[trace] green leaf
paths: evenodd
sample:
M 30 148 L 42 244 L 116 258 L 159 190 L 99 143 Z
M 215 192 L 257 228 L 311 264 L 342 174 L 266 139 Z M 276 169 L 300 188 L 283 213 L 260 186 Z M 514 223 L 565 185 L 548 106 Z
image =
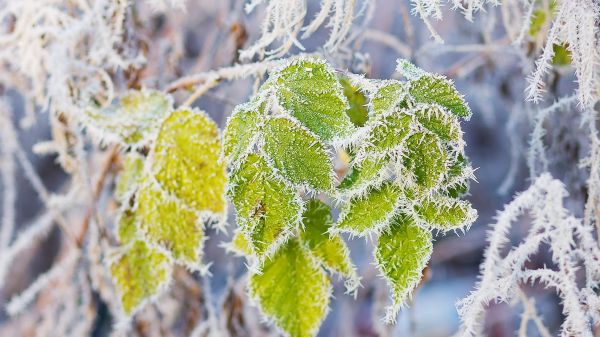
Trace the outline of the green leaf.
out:
M 355 126 L 360 127 L 364 126 L 368 118 L 367 100 L 366 96 L 362 93 L 358 87 L 353 85 L 347 77 L 340 78 L 340 82 L 342 85 L 344 94 L 347 99 L 349 103 L 350 107 L 347 111 L 347 113 L 351 121 Z
M 253 253 L 253 248 L 251 243 L 246 237 L 243 232 L 238 229 L 235 231 L 234 236 L 230 243 L 225 244 L 225 248 L 228 252 L 232 252 L 238 255 L 243 256 L 251 256 Z
M 333 69 L 325 62 L 316 58 L 300 58 L 293 61 L 283 69 L 271 75 L 271 81 L 277 83 L 276 95 L 281 106 L 314 133 L 326 141 L 339 139 L 347 137 L 354 131 L 354 127 L 346 112 L 348 108 L 348 102 L 343 94 L 343 90 Z
M 554 54 L 552 60 L 552 64 L 558 66 L 567 66 L 571 64 L 572 64 L 572 55 L 569 49 L 568 49 L 566 45 L 554 44 L 553 47 Z
M 409 93 L 417 103 L 437 104 L 447 109 L 458 117 L 469 118 L 471 114 L 471 112 L 466 102 L 460 93 L 456 89 L 451 81 L 440 75 L 424 75 L 415 80 L 410 82 L 410 86 Z
M 287 186 L 275 176 L 262 157 L 251 153 L 244 161 L 239 168 L 232 173 L 230 179 L 230 193 L 237 212 L 238 223 L 250 242 L 255 253 L 260 257 L 274 249 L 290 235 L 292 230 L 298 227 L 302 208 L 301 201 L 297 195 L 295 190 Z
M 402 145 L 413 131 L 411 128 L 412 116 L 405 113 L 401 110 L 390 114 L 378 116 L 378 117 L 375 121 L 374 119 L 372 128 L 366 142 L 365 149 L 366 153 L 386 153 Z
M 448 113 L 434 105 L 420 106 L 416 111 L 417 118 L 421 125 L 438 136 L 441 140 L 451 142 L 458 144 L 462 139 L 462 133 L 457 119 Z
M 262 312 L 290 337 L 311 337 L 316 335 L 320 325 L 326 315 L 331 293 L 331 285 L 325 272 L 310 258 L 295 239 L 289 241 L 278 251 L 272 259 L 266 261 L 260 274 L 251 274 L 249 282 L 250 295 L 259 303 Z
M 392 292 L 393 304 L 387 308 L 385 319 L 386 322 L 394 322 L 401 306 L 408 298 L 420 281 L 422 276 L 422 271 L 426 266 L 430 258 L 432 250 L 432 237 L 430 232 L 418 226 L 407 216 L 399 215 L 392 220 L 391 226 L 380 237 L 375 253 L 376 261 L 385 278 L 390 286 Z
M 431 189 L 437 187 L 444 178 L 447 170 L 446 165 L 447 165 L 448 155 L 444 146 L 439 143 L 436 137 L 430 134 L 416 133 L 407 140 L 408 151 L 404 160 L 404 164 L 408 172 L 411 172 L 414 177 L 417 184 L 426 189 Z
M 391 183 L 385 183 L 378 188 L 372 189 L 364 196 L 358 196 L 353 198 L 346 204 L 342 210 L 339 221 L 336 227 L 338 229 L 361 235 L 371 232 L 377 232 L 387 225 L 390 218 L 394 213 L 401 191 Z
M 368 186 L 377 184 L 381 182 L 382 178 L 385 178 L 385 169 L 389 163 L 389 159 L 385 157 L 366 157 L 361 160 L 354 162 L 350 171 L 344 178 L 338 187 L 343 191 L 356 190 L 360 190 Z
M 253 139 L 259 131 L 261 120 L 259 104 L 251 103 L 246 103 L 238 106 L 229 119 L 223 135 L 223 147 L 224 153 L 230 163 L 236 163 L 252 144 Z
M 118 178 L 115 189 L 115 196 L 118 201 L 122 203 L 127 202 L 128 197 L 136 190 L 139 184 L 143 169 L 144 161 L 145 158 L 136 152 L 130 152 L 125 155 L 123 162 L 123 169 Z
M 110 265 L 110 269 L 111 275 L 116 285 L 123 310 L 127 315 L 131 315 L 141 308 L 145 301 L 152 297 L 156 296 L 166 289 L 170 280 L 171 268 L 167 255 L 157 250 L 150 247 L 143 241 L 135 241 L 114 261 Z
M 155 174 L 156 179 L 164 189 L 178 198 L 186 205 L 202 212 L 211 212 L 219 216 L 224 216 L 226 204 L 225 197 L 225 186 L 226 180 L 224 163 L 220 159 L 221 145 L 220 136 L 216 124 L 200 111 L 183 109 L 174 112 L 163 122 L 153 150 L 153 157 L 152 170 Z
M 355 271 L 349 255 L 349 251 L 345 243 L 339 234 L 329 234 L 329 230 L 333 223 L 330 206 L 317 199 L 311 199 L 307 204 L 303 216 L 303 230 L 300 234 L 301 241 L 306 244 L 313 255 L 327 268 L 347 277 L 355 277 Z
M 461 200 L 449 197 L 439 194 L 435 194 L 426 198 L 415 204 L 414 209 L 423 222 L 434 228 L 445 231 L 463 227 L 470 226 L 477 216 L 476 212 L 468 201 Z
M 316 190 L 320 190 L 327 191 L 333 189 L 333 165 L 323 144 L 308 131 L 287 118 L 278 117 L 268 119 L 265 128 L 264 136 L 265 146 L 265 151 L 272 161 L 275 168 L 280 171 L 282 175 L 293 183 L 298 184 L 305 184 Z
M 405 87 L 401 82 L 394 80 L 388 80 L 384 81 L 380 81 L 379 87 L 371 98 L 372 110 L 375 116 L 389 113 L 391 109 L 395 108 L 406 98 L 406 91 Z
M 101 109 L 90 109 L 86 111 L 87 125 L 109 139 L 120 142 L 126 145 L 139 146 L 149 140 L 154 138 L 155 133 L 162 120 L 172 109 L 172 102 L 171 98 L 158 91 L 145 90 L 141 91 L 131 91 L 121 98 L 120 103 Z
M 162 190 L 160 186 L 150 178 L 145 178 L 143 183 L 138 192 L 137 203 L 140 229 L 147 241 L 170 252 L 176 261 L 194 269 L 200 268 L 204 235 L 203 224 L 195 211 L 166 191 Z

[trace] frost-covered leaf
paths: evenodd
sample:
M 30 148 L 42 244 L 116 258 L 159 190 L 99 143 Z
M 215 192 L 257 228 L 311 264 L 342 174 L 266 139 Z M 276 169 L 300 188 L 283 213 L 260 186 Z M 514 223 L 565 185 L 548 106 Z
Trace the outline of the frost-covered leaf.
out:
M 186 205 L 198 211 L 220 214 L 225 211 L 225 165 L 220 159 L 221 143 L 217 125 L 204 114 L 198 111 L 185 109 L 173 112 L 162 124 L 153 151 L 152 171 L 156 179 L 164 189 L 178 198 Z
M 125 251 L 110 264 L 110 269 L 111 275 L 117 287 L 122 307 L 126 315 L 131 315 L 144 304 L 143 303 L 149 299 L 157 295 L 167 288 L 170 279 L 171 271 L 171 265 L 167 255 L 155 249 L 150 247 L 143 241 L 138 240 L 126 247 Z
M 117 234 L 119 242 L 123 245 L 124 244 L 131 242 L 135 240 L 137 236 L 137 220 L 136 213 L 131 209 L 127 208 L 120 212 L 118 216 L 117 223 Z
M 391 183 L 384 183 L 378 188 L 369 190 L 365 196 L 358 196 L 351 199 L 344 207 L 341 213 L 340 218 L 336 227 L 337 229 L 361 235 L 371 232 L 380 230 L 387 225 L 390 218 L 394 213 L 399 198 L 401 194 L 400 189 Z
M 127 197 L 137 188 L 141 177 L 145 158 L 136 152 L 130 152 L 125 155 L 123 162 L 123 169 L 118 178 L 115 189 L 115 196 L 118 201 L 122 202 L 126 202 Z
M 371 99 L 372 110 L 375 116 L 388 113 L 392 109 L 397 107 L 399 103 L 403 101 L 406 95 L 406 90 L 404 84 L 398 81 L 391 80 L 387 81 L 384 81 L 381 85 L 372 96 Z
M 251 242 L 247 239 L 245 234 L 241 230 L 236 230 L 233 237 L 231 241 L 225 245 L 225 249 L 233 252 L 239 255 L 244 256 L 251 256 L 253 253 L 253 249 L 251 245 Z
M 238 106 L 229 119 L 223 135 L 223 151 L 229 162 L 235 164 L 248 149 L 252 144 L 252 140 L 259 131 L 261 121 L 258 103 L 249 103 Z
M 424 75 L 415 80 L 410 82 L 410 87 L 409 92 L 416 102 L 420 103 L 437 104 L 447 109 L 458 117 L 469 118 L 471 114 L 471 112 L 466 102 L 461 94 L 456 89 L 451 81 L 440 75 Z
M 342 85 L 344 94 L 347 99 L 349 103 L 350 108 L 348 109 L 347 113 L 351 121 L 355 126 L 360 127 L 364 126 L 368 118 L 367 98 L 360 90 L 357 86 L 353 85 L 347 77 L 340 78 L 340 82 Z
M 281 174 L 295 184 L 305 184 L 314 189 L 326 191 L 331 190 L 333 186 L 333 164 L 323 144 L 306 129 L 298 125 L 288 118 L 271 118 L 267 121 L 264 133 L 265 151 L 272 161 L 275 168 L 281 172 Z
M 196 269 L 200 267 L 204 235 L 203 224 L 197 213 L 175 197 L 165 191 L 155 182 L 150 177 L 146 177 L 143 184 L 138 192 L 137 200 L 138 210 L 138 217 L 140 229 L 147 241 L 170 252 L 175 260 L 191 268 Z
M 230 182 L 231 186 L 230 191 L 232 201 L 237 211 L 238 223 L 250 242 L 255 253 L 261 256 L 282 242 L 299 223 L 302 209 L 301 201 L 297 196 L 295 190 L 284 184 L 282 180 L 278 179 L 262 158 L 254 154 L 249 154 L 239 168 L 231 173 Z
M 428 189 L 436 187 L 443 179 L 447 170 L 446 165 L 447 165 L 448 155 L 444 146 L 439 143 L 436 137 L 430 134 L 416 133 L 408 138 L 407 143 L 408 151 L 404 160 L 404 164 L 406 168 L 415 178 L 416 183 L 422 187 Z
M 301 58 L 294 61 L 278 72 L 271 75 L 276 84 L 276 94 L 279 102 L 282 107 L 318 136 L 327 141 L 347 137 L 353 132 L 354 127 L 346 112 L 348 108 L 348 102 L 343 94 L 343 90 L 333 69 L 324 61 L 314 58 Z
M 475 219 L 477 214 L 468 201 L 461 200 L 449 197 L 439 194 L 434 194 L 415 204 L 414 209 L 420 218 L 429 226 L 443 231 L 455 229 L 461 227 L 469 226 Z
M 331 287 L 328 277 L 322 269 L 308 254 L 294 238 L 279 249 L 272 259 L 266 261 L 260 274 L 252 274 L 249 281 L 250 294 L 259 304 L 262 312 L 268 317 L 282 330 L 291 337 L 312 337 L 316 335 L 317 331 L 327 312 L 331 291 Z
M 386 153 L 404 143 L 406 139 L 412 132 L 411 126 L 412 116 L 401 111 L 398 111 L 393 113 L 380 116 L 375 120 L 369 134 L 365 151 L 372 153 Z
M 148 139 L 152 139 L 162 120 L 172 110 L 172 100 L 161 92 L 148 90 L 141 91 L 131 91 L 121 98 L 120 102 L 114 105 L 101 109 L 90 109 L 86 111 L 87 122 L 88 126 L 97 131 L 103 136 L 110 138 L 128 145 L 138 146 Z
M 408 298 L 421 279 L 422 271 L 428 263 L 432 250 L 432 237 L 430 232 L 416 225 L 409 217 L 403 215 L 399 215 L 394 217 L 389 228 L 383 232 L 379 239 L 375 254 L 376 262 L 391 288 L 393 301 L 392 305 L 387 308 L 385 320 L 389 323 L 394 321 L 401 306 Z
M 330 206 L 317 199 L 311 199 L 307 204 L 303 216 L 303 230 L 300 235 L 301 241 L 307 245 L 311 252 L 326 268 L 339 273 L 344 276 L 349 277 L 354 276 L 355 272 L 354 267 L 350 259 L 348 247 L 339 234 L 329 234 L 329 230 L 333 223 Z
M 370 185 L 379 183 L 385 175 L 385 167 L 389 164 L 389 159 L 385 157 L 379 157 L 376 156 L 372 157 L 368 157 L 364 158 L 358 162 L 353 163 L 352 167 L 348 174 L 344 178 L 338 187 L 341 191 L 360 190 Z
M 427 106 L 424 106 L 416 111 L 417 118 L 420 124 L 428 130 L 432 132 L 444 141 L 450 141 L 455 143 L 459 143 L 462 135 L 459 123 L 455 116 L 451 115 L 434 105 Z

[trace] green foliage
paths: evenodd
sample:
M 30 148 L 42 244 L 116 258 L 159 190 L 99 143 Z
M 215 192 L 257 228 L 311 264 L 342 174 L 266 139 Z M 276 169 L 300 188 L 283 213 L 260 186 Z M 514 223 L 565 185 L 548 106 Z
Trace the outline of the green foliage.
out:
M 316 58 L 299 58 L 289 63 L 284 64 L 280 70 L 272 74 L 266 86 L 275 92 L 278 102 L 288 113 L 296 118 L 311 131 L 326 141 L 348 137 L 354 131 L 354 127 L 346 112 L 349 106 L 342 87 L 333 69 L 325 62 Z
M 333 169 L 332 164 L 323 144 L 307 130 L 299 126 L 291 120 L 281 117 L 276 117 L 267 119 L 264 133 L 265 151 L 273 163 L 274 168 L 281 172 L 281 174 L 295 184 L 307 184 L 315 190 L 327 191 L 333 189 Z
M 234 170 L 230 176 L 230 186 L 229 193 L 237 211 L 238 223 L 252 250 L 261 260 L 263 255 L 270 252 L 286 239 L 293 229 L 299 226 L 302 205 L 293 188 L 287 185 L 279 178 L 275 174 L 262 157 L 255 154 L 249 154 L 238 169 Z
M 375 255 L 376 261 L 385 278 L 390 285 L 392 293 L 393 303 L 387 310 L 385 320 L 389 322 L 394 321 L 401 306 L 407 299 L 415 287 L 419 284 L 422 275 L 422 271 L 425 267 L 430 257 L 432 250 L 432 236 L 430 232 L 416 225 L 409 216 L 402 215 L 397 215 L 391 222 L 390 226 L 380 237 L 376 248 Z
M 237 212 L 238 228 L 232 241 L 225 247 L 251 261 L 250 292 L 262 310 L 278 327 L 291 336 L 314 336 L 327 310 L 330 284 L 323 269 L 345 277 L 348 291 L 355 291 L 360 280 L 349 257 L 349 251 L 340 233 L 379 236 L 376 257 L 381 270 L 392 288 L 393 300 L 386 319 L 392 321 L 401 305 L 419 282 L 422 269 L 426 266 L 432 247 L 431 228 L 444 231 L 469 226 L 477 215 L 468 202 L 456 198 L 466 193 L 472 170 L 465 158 L 459 118 L 469 118 L 470 110 L 450 81 L 441 76 L 429 74 L 406 61 L 400 61 L 398 69 L 408 81 L 372 80 L 352 75 L 338 77 L 333 69 L 321 59 L 302 57 L 277 67 L 250 102 L 237 106 L 225 129 L 223 155 L 229 166 L 229 195 Z M 331 148 L 349 154 L 350 169 L 336 187 Z M 307 198 L 316 194 L 337 200 L 341 210 L 337 223 L 333 222 L 331 206 L 320 200 Z
M 310 337 L 316 334 L 327 310 L 331 293 L 331 286 L 326 274 L 308 253 L 299 243 L 296 239 L 291 239 L 277 251 L 273 258 L 265 262 L 261 273 L 254 273 L 250 276 L 249 285 L 250 294 L 260 305 L 262 312 L 273 321 L 290 337 Z

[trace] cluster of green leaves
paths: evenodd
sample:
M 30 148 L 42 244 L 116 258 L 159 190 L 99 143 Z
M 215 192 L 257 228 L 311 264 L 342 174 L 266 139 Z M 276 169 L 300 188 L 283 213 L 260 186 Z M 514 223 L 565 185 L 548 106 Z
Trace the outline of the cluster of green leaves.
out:
M 171 277 L 171 269 L 174 264 L 180 264 L 192 270 L 200 270 L 205 222 L 223 223 L 225 216 L 226 205 L 225 196 L 225 166 L 221 159 L 221 136 L 216 124 L 206 115 L 200 111 L 183 108 L 173 111 L 169 98 L 157 92 L 144 91 L 130 93 L 121 99 L 118 105 L 89 113 L 95 119 L 95 125 L 114 139 L 119 139 L 125 151 L 122 172 L 116 185 L 116 197 L 121 206 L 118 218 L 118 238 L 121 245 L 112 258 L 110 270 L 119 292 L 124 312 L 130 316 L 149 298 L 154 297 L 167 287 Z M 138 152 L 141 146 L 148 146 L 150 150 L 147 156 Z
M 228 194 L 236 210 L 238 229 L 229 247 L 251 261 L 249 291 L 265 315 L 289 336 L 314 336 L 326 314 L 331 291 L 331 287 L 327 272 L 343 275 L 349 291 L 355 291 L 360 282 L 341 234 L 378 236 L 375 258 L 392 291 L 392 302 L 385 317 L 393 322 L 399 309 L 419 282 L 432 250 L 432 230 L 445 231 L 468 227 L 475 219 L 476 213 L 468 202 L 459 199 L 466 191 L 472 171 L 465 157 L 459 118 L 470 118 L 470 110 L 451 82 L 442 76 L 429 74 L 407 62 L 399 62 L 399 69 L 407 81 L 365 79 L 359 76 L 338 74 L 325 62 L 317 58 L 301 57 L 284 63 L 273 72 L 249 102 L 238 106 L 228 121 L 224 134 L 223 154 L 229 166 Z M 342 177 L 335 173 L 332 156 L 345 153 L 350 159 L 350 171 Z M 334 223 L 330 204 L 340 205 L 340 218 Z

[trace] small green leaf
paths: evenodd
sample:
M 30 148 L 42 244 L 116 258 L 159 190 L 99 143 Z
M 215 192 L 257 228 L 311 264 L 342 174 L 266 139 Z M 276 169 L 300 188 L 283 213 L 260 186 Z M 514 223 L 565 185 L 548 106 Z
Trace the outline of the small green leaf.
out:
M 384 168 L 389 164 L 389 159 L 385 157 L 367 157 L 357 162 L 353 163 L 352 167 L 348 174 L 344 178 L 338 187 L 343 191 L 356 190 L 360 190 L 368 186 L 377 184 L 381 182 L 382 178 L 385 178 L 385 172 Z
M 435 136 L 430 134 L 416 133 L 407 139 L 408 152 L 404 160 L 404 164 L 408 172 L 410 172 L 414 175 L 416 183 L 422 187 L 427 189 L 436 188 L 444 178 L 447 170 L 446 168 L 448 157 L 444 146 L 439 143 Z
M 572 55 L 570 51 L 565 45 L 555 44 L 553 46 L 554 55 L 552 59 L 552 64 L 558 66 L 567 66 L 571 64 L 572 64 Z
M 446 141 L 454 142 L 455 144 L 460 142 L 462 138 L 462 133 L 457 119 L 448 113 L 434 105 L 432 106 L 423 106 L 416 110 L 417 118 L 421 125 L 438 136 L 441 140 Z
M 320 325 L 326 315 L 331 293 L 331 285 L 325 272 L 308 255 L 296 240 L 292 239 L 282 246 L 271 260 L 266 261 L 260 274 L 251 274 L 249 282 L 250 295 L 259 303 L 262 312 L 268 317 L 282 330 L 291 337 L 312 337 L 316 335 Z
M 127 145 L 137 146 L 141 145 L 148 140 L 153 138 L 158 127 L 163 118 L 172 110 L 172 100 L 167 96 L 157 91 L 144 90 L 142 91 L 131 91 L 121 98 L 120 103 L 101 109 L 90 109 L 85 112 L 88 119 L 87 123 L 90 128 L 97 130 L 103 135 Z
M 307 204 L 303 216 L 303 222 L 304 228 L 300 235 L 301 241 L 307 245 L 313 255 L 327 268 L 347 277 L 353 277 L 355 273 L 354 267 L 350 259 L 348 248 L 342 238 L 339 234 L 329 234 L 329 230 L 333 223 L 330 206 L 317 199 L 311 199 Z
M 394 217 L 391 225 L 380 237 L 375 253 L 376 262 L 390 286 L 392 293 L 393 303 L 387 309 L 385 319 L 386 322 L 394 322 L 401 306 L 408 298 L 420 281 L 422 276 L 422 271 L 428 263 L 432 250 L 432 237 L 430 232 L 416 225 L 409 217 L 403 215 L 399 215 Z
M 398 104 L 404 100 L 406 96 L 406 90 L 402 82 L 391 80 L 381 81 L 380 86 L 371 98 L 371 102 L 373 110 L 374 116 L 384 114 L 388 114 L 390 110 L 396 108 Z
M 166 191 L 170 192 L 188 206 L 198 211 L 223 214 L 225 210 L 225 184 L 226 180 L 224 163 L 220 159 L 221 145 L 220 136 L 216 124 L 204 114 L 198 111 L 185 109 L 174 112 L 163 122 L 153 150 L 153 157 L 152 170 L 155 174 L 156 179 Z
M 437 229 L 445 231 L 463 227 L 468 227 L 476 219 L 477 215 L 476 211 L 472 208 L 470 202 L 449 197 L 439 194 L 434 194 L 416 203 L 414 207 L 415 212 L 427 225 Z
M 121 303 L 125 314 L 131 315 L 140 308 L 147 299 L 157 295 L 167 288 L 170 279 L 171 271 L 171 267 L 168 256 L 150 247 L 143 241 L 136 241 L 127 247 L 123 254 L 110 264 L 110 269 L 111 275 L 117 287 Z
M 229 243 L 225 244 L 225 249 L 230 252 L 234 253 L 241 256 L 251 256 L 253 253 L 253 248 L 251 243 L 246 237 L 243 232 L 239 230 L 236 230 L 232 239 Z
M 355 126 L 360 127 L 364 126 L 368 118 L 367 100 L 366 96 L 362 93 L 358 87 L 353 85 L 347 77 L 340 78 L 340 83 L 342 84 L 343 90 L 345 96 L 348 100 L 350 107 L 347 112 L 348 115 L 351 121 Z
M 365 147 L 365 151 L 368 153 L 387 153 L 397 147 L 401 146 L 412 132 L 411 126 L 412 116 L 401 111 L 398 111 L 393 113 L 379 116 L 376 120 L 373 121 L 373 126 L 367 140 Z
M 223 147 L 224 153 L 230 163 L 236 163 L 252 144 L 252 141 L 254 137 L 259 131 L 261 121 L 258 104 L 253 103 L 246 103 L 238 106 L 229 119 L 223 135 Z
M 344 207 L 341 213 L 340 218 L 336 228 L 356 234 L 361 235 L 374 231 L 377 232 L 387 225 L 390 218 L 394 213 L 401 191 L 397 187 L 390 183 L 385 183 L 378 188 L 369 190 L 367 196 L 358 196 L 351 199 Z
M 281 174 L 295 184 L 306 184 L 313 189 L 327 191 L 332 189 L 333 185 L 333 165 L 323 144 L 308 131 L 286 118 L 279 117 L 268 119 L 265 128 L 264 136 L 265 144 L 265 151 L 272 161 L 275 168 L 281 172 Z
M 466 102 L 460 93 L 456 89 L 451 81 L 440 75 L 424 75 L 411 82 L 409 92 L 417 103 L 437 104 L 447 109 L 458 117 L 466 118 L 470 118 L 471 112 Z
M 237 211 L 238 223 L 250 242 L 255 253 L 260 257 L 272 250 L 286 238 L 299 224 L 302 207 L 301 202 L 293 189 L 287 186 L 279 179 L 275 175 L 262 158 L 254 154 L 249 154 L 239 168 L 231 174 L 230 181 L 231 186 L 230 191 L 233 203 Z
M 287 66 L 278 72 L 271 75 L 277 86 L 276 94 L 280 105 L 309 129 L 324 140 L 328 141 L 347 137 L 353 132 L 354 127 L 347 114 L 348 102 L 343 94 L 343 90 L 333 69 L 325 62 L 316 58 L 301 58 L 293 61 Z
M 202 249 L 204 237 L 203 224 L 194 210 L 187 207 L 179 200 L 165 191 L 155 182 L 150 178 L 145 178 L 143 183 L 139 190 L 137 203 L 140 229 L 147 241 L 170 252 L 177 261 L 193 269 L 200 269 Z
M 127 198 L 137 189 L 142 173 L 145 158 L 136 152 L 130 152 L 125 155 L 123 162 L 123 169 L 118 178 L 115 189 L 115 196 L 118 201 L 122 203 L 127 202 Z

